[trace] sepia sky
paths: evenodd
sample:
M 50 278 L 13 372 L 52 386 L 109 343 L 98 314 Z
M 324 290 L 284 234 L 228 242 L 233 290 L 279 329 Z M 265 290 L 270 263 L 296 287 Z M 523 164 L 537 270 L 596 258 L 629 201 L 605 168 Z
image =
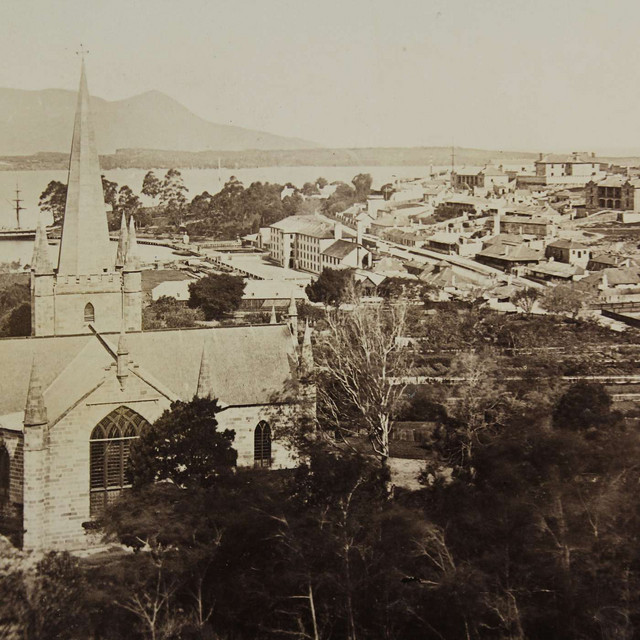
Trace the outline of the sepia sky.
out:
M 78 61 L 74 53 L 82 41 L 90 51 L 87 61 L 91 93 L 112 101 L 153 89 L 165 92 L 205 119 L 309 139 L 325 146 L 398 146 L 447 145 L 533 151 L 616 151 L 640 148 L 640 3 L 635 0 L 526 0 L 107 0 L 3 0 L 0 24 L 0 86 L 26 89 L 77 88 Z

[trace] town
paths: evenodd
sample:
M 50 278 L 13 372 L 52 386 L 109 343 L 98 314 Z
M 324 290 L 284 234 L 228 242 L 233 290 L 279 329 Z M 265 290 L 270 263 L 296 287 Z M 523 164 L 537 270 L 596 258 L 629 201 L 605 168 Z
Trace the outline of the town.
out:
M 633 138 L 637 96 L 632 71 L 637 9 L 577 2 L 420 2 L 287 3 L 133 3 L 72 0 L 46 13 L 40 0 L 8 6 L 0 30 L 5 63 L 0 78 L 0 640 L 591 640 L 632 640 L 640 628 L 640 149 Z

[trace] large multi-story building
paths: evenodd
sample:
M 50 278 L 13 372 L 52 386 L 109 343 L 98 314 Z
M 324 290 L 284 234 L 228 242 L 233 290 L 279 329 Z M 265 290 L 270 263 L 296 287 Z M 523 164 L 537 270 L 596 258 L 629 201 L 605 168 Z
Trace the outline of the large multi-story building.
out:
M 630 178 L 620 175 L 610 175 L 602 179 L 589 181 L 585 187 L 585 198 L 587 210 L 609 209 L 640 212 L 640 178 Z
M 370 265 L 370 252 L 364 248 L 358 236 L 343 237 L 344 229 L 342 224 L 319 215 L 309 215 L 305 216 L 291 216 L 271 225 L 271 256 L 281 267 L 305 270 L 314 273 L 320 273 L 327 265 L 337 269 L 343 267 L 364 268 Z
M 604 177 L 605 173 L 601 171 L 599 162 L 593 154 L 589 154 L 573 152 L 569 155 L 550 154 L 546 155 L 540 154 L 539 158 L 535 163 L 535 176 L 520 176 L 517 181 L 532 184 L 555 185 L 583 185 L 593 179 Z

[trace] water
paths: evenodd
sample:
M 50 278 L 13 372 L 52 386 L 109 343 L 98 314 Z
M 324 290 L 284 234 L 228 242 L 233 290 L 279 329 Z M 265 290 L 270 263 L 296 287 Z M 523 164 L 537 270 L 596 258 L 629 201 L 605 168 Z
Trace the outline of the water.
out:
M 180 170 L 189 192 L 187 197 L 192 198 L 206 190 L 213 194 L 218 192 L 233 174 L 246 186 L 256 181 L 284 184 L 290 182 L 300 188 L 306 182 L 313 182 L 320 176 L 331 182 L 338 180 L 349 182 L 357 173 L 368 173 L 372 175 L 374 187 L 392 181 L 393 177 L 404 178 L 422 178 L 428 175 L 429 167 L 388 166 L 360 167 L 353 166 L 343 167 L 317 167 L 298 166 L 294 167 L 270 167 L 239 169 L 187 169 Z M 39 196 L 52 179 L 67 183 L 67 170 L 36 170 L 34 171 L 0 171 L 0 228 L 13 228 L 16 224 L 14 203 L 16 184 L 19 186 L 25 210 L 21 212 L 21 227 L 34 227 L 37 221 Z M 140 194 L 143 179 L 148 170 L 142 169 L 116 169 L 104 172 L 106 177 L 120 185 L 128 185 L 136 194 Z M 155 170 L 156 175 L 160 178 L 164 176 L 165 170 Z M 142 197 L 143 204 L 152 204 L 149 199 Z

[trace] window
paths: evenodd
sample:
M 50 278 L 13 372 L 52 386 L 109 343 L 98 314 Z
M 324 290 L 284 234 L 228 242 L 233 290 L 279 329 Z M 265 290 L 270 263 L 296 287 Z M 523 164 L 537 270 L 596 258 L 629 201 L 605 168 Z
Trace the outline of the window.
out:
M 142 429 L 148 426 L 147 420 L 127 407 L 119 407 L 103 419 L 94 429 L 90 438 L 90 516 L 96 516 L 126 488 L 130 486 L 128 476 L 129 458 L 132 441 L 138 438 Z
M 0 444 L 0 504 L 8 500 L 10 487 L 10 458 L 6 446 Z
M 93 306 L 90 302 L 85 306 L 84 311 L 84 322 L 86 323 L 90 323 L 95 322 L 95 311 Z
M 271 467 L 271 430 L 269 424 L 264 421 L 260 421 L 256 427 L 254 435 L 254 465 L 261 467 Z

